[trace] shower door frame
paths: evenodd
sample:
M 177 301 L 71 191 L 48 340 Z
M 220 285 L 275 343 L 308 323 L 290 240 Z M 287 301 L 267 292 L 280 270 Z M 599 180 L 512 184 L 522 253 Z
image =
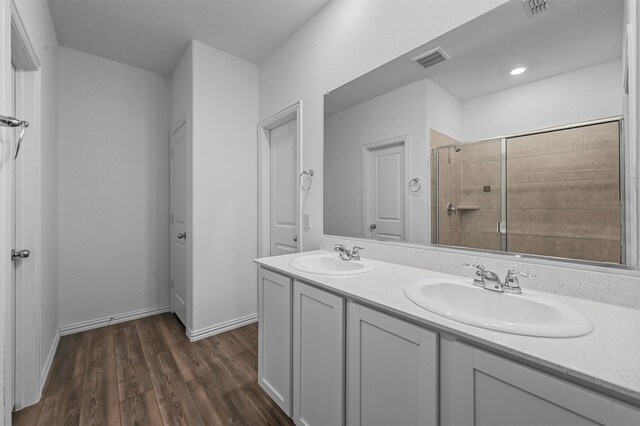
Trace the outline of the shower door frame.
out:
M 436 178 L 432 183 L 432 201 L 436 206 L 435 228 L 436 241 L 431 244 L 466 250 L 490 253 L 505 253 L 521 258 L 555 259 L 570 263 L 626 269 L 637 268 L 633 255 L 626 250 L 633 236 L 627 235 L 627 225 L 626 220 L 628 204 L 626 200 L 626 194 L 627 184 L 625 154 L 626 150 L 626 141 L 624 135 L 624 116 L 612 116 L 538 130 L 476 140 L 440 146 L 431 149 L 432 169 Z M 502 222 L 506 230 L 508 221 L 507 208 L 507 139 L 553 132 L 613 122 L 618 122 L 619 172 L 618 179 L 620 210 L 620 257 L 623 262 L 618 264 L 588 260 L 577 259 L 513 252 L 508 251 L 508 231 L 500 232 Z M 501 196 L 501 222 L 497 224 L 497 228 L 501 235 L 501 251 L 439 244 L 440 236 L 439 181 L 439 150 L 452 148 L 460 145 L 464 150 L 464 145 L 469 144 L 483 143 L 500 140 L 501 147 L 500 164 Z M 628 177 L 633 180 L 633 175 Z

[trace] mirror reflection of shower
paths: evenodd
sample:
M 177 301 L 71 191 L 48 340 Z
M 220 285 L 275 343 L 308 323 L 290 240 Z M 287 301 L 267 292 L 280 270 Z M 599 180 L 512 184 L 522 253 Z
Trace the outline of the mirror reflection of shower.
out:
M 470 141 L 461 146 L 454 139 L 431 129 L 431 140 L 434 146 L 432 154 L 432 201 L 431 218 L 433 243 L 444 245 L 621 264 L 625 264 L 624 173 L 622 124 L 620 117 L 610 117 L 480 141 Z M 456 156 L 463 146 L 465 152 Z
M 0 126 L 13 128 L 17 127 L 21 127 L 21 131 L 18 140 L 16 151 L 13 159 L 17 159 L 26 128 L 29 127 L 29 123 L 26 121 L 17 119 L 13 117 L 8 116 L 0 115 Z

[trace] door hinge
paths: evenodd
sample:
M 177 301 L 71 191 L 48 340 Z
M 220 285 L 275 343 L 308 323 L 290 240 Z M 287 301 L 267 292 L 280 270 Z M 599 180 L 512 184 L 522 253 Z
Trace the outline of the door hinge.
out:
M 170 219 L 170 223 L 173 224 L 174 222 L 174 214 L 171 214 Z
M 173 277 L 170 281 L 170 287 L 173 288 L 174 288 L 174 281 Z
M 174 150 L 171 150 L 170 153 L 170 158 L 173 159 L 174 159 Z

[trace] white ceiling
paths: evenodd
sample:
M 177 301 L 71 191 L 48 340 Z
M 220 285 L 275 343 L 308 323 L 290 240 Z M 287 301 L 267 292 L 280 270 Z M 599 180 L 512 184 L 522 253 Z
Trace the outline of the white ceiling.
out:
M 330 0 L 49 0 L 52 17 L 60 45 L 165 75 L 172 73 L 190 40 L 194 39 L 231 54 L 257 64 L 261 62 Z
M 330 115 L 416 81 L 428 78 L 462 101 L 622 57 L 623 0 L 551 0 L 551 10 L 538 16 L 527 16 L 521 0 L 513 0 L 466 24 L 465 24 L 336 89 L 325 97 L 325 114 Z M 450 55 L 452 59 L 424 70 L 410 59 L 441 46 Z M 527 67 L 527 72 L 518 76 L 510 76 L 509 71 L 518 66 Z

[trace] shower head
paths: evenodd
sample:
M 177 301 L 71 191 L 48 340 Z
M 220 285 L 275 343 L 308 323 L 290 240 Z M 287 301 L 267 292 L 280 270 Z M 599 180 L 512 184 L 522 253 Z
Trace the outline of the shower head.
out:
M 462 147 L 458 145 L 454 145 L 453 147 L 455 151 L 456 152 L 457 152 L 461 151 Z

